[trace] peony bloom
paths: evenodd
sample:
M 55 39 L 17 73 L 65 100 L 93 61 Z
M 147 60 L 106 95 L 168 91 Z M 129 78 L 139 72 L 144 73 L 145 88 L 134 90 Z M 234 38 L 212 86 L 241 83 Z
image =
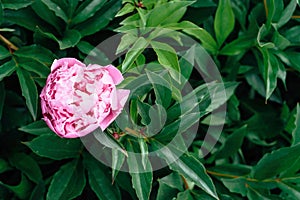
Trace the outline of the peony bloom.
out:
M 105 66 L 94 64 L 86 66 L 79 61 L 73 58 L 63 58 L 54 61 L 51 67 L 51 72 L 47 79 L 46 84 L 41 93 L 41 105 L 44 118 L 43 118 L 49 127 L 58 135 L 65 138 L 73 138 L 85 136 L 99 127 L 104 130 L 111 124 L 120 113 L 129 95 L 129 90 L 117 89 L 116 86 L 123 80 L 123 76 L 118 69 L 111 65 Z

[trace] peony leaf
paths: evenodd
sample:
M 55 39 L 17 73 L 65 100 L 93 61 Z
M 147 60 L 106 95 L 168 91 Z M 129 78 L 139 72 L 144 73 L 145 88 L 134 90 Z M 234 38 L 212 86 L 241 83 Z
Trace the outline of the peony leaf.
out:
M 217 41 L 219 46 L 220 47 L 232 31 L 233 31 L 235 22 L 234 14 L 231 5 L 230 0 L 220 0 L 218 6 L 215 17 L 214 24 L 214 28 L 216 36 Z
M 40 168 L 36 161 L 30 156 L 24 153 L 14 153 L 16 154 L 12 154 L 12 155 L 9 159 L 11 165 L 22 171 L 29 179 L 36 183 L 42 181 L 42 173 Z
M 54 134 L 54 133 L 47 125 L 44 120 L 38 120 L 40 121 L 36 121 L 25 126 L 20 127 L 19 130 L 21 131 L 35 135 L 50 134 Z
M 28 6 L 32 4 L 34 2 L 31 0 L 2 0 L 1 2 L 4 9 L 11 9 L 16 10 L 27 7 Z
M 69 162 L 61 167 L 54 175 L 50 184 L 47 194 L 47 199 L 55 200 L 68 199 L 72 199 L 80 195 L 82 192 L 86 184 L 86 180 L 83 166 L 81 160 L 77 159 L 73 159 L 75 160 Z
M 293 140 L 292 145 L 296 145 L 300 143 L 300 107 L 298 103 L 296 108 L 297 110 L 297 111 L 295 115 L 295 122 L 294 120 L 295 127 L 292 133 L 293 137 Z
M 105 0 L 94 0 L 92 1 L 86 1 L 77 9 L 80 11 L 74 11 L 76 12 L 76 16 L 72 18 L 71 23 L 74 24 L 78 24 L 84 21 L 85 21 L 91 17 L 94 16 L 97 11 L 101 9 L 106 2 Z
M 129 172 L 132 178 L 132 184 L 134 189 L 135 189 L 138 199 L 143 200 L 147 200 L 150 198 L 150 194 L 152 186 L 153 176 L 152 167 L 149 159 L 148 156 L 144 157 L 144 162 L 145 162 L 143 166 L 142 156 L 143 158 L 143 156 L 137 153 L 133 153 L 136 152 L 133 145 L 133 141 L 129 140 L 127 142 L 127 148 L 131 153 L 130 152 L 128 156 L 127 163 L 129 168 Z
M 20 84 L 22 92 L 22 95 L 25 97 L 26 101 L 27 108 L 28 108 L 34 120 L 36 120 L 38 104 L 38 93 L 37 88 L 33 79 L 29 72 L 26 71 L 21 68 L 17 68 L 17 74 Z
M 73 27 L 79 31 L 83 38 L 84 35 L 85 36 L 90 35 L 97 32 L 107 26 L 108 24 L 114 17 L 121 7 L 121 1 L 117 0 L 113 0 L 105 3 L 105 5 L 99 10 L 95 13 L 93 17 Z
M 175 147 L 171 145 L 165 146 L 156 140 L 151 140 L 151 143 L 156 150 L 157 153 L 160 158 L 164 159 L 172 170 L 177 172 L 182 175 L 186 178 L 192 181 L 203 190 L 208 194 L 216 199 L 219 199 L 214 185 L 211 179 L 207 174 L 205 168 L 199 160 L 198 160 L 193 156 L 183 152 Z
M 4 78 L 11 75 L 16 69 L 16 65 L 15 65 L 14 61 L 10 60 L 12 61 L 9 61 L 0 66 L 0 81 L 4 80 L 2 79 Z
M 66 22 L 68 22 L 68 18 L 65 12 L 61 6 L 62 5 L 60 5 L 56 3 L 51 0 L 41 0 L 44 4 L 48 6 L 48 8 L 54 12 L 56 16 L 60 17 L 62 19 Z
M 299 163 L 300 158 L 299 157 L 300 148 L 300 144 L 290 147 L 285 147 L 275 150 L 270 153 L 265 154 L 262 159 L 258 162 L 256 166 L 254 166 L 251 172 L 251 175 L 255 178 L 259 180 L 263 180 L 265 179 L 274 177 L 281 174 L 283 171 L 287 170 L 291 167 L 292 169 L 294 164 Z M 295 171 L 299 170 L 299 165 L 298 167 Z M 274 166 L 271 169 L 270 166 Z
M 1 121 L 4 105 L 6 96 L 6 92 L 3 82 L 0 82 L 0 95 L 1 93 L 0 98 L 0 119 Z
M 61 138 L 54 134 L 44 134 L 35 138 L 31 141 L 23 143 L 30 148 L 33 152 L 42 157 L 45 157 L 50 158 L 56 160 L 62 160 L 62 159 L 78 157 L 82 148 L 81 142 L 80 139 L 65 139 Z
M 108 169 L 101 165 L 98 160 L 94 159 L 91 155 L 85 153 L 83 156 L 84 160 L 83 160 L 85 168 L 86 168 L 88 173 L 89 183 L 92 189 L 95 193 L 99 199 L 116 200 L 122 199 L 121 198 L 121 196 L 120 191 L 117 185 L 112 186 L 112 182 L 111 178 L 108 173 L 107 174 Z

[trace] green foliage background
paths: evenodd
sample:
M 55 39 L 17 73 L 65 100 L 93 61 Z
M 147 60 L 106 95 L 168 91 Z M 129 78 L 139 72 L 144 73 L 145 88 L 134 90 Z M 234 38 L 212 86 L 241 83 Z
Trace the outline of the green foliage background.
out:
M 213 199 L 300 199 L 300 108 L 298 103 L 300 99 L 300 26 L 299 21 L 300 9 L 298 0 L 202 0 L 192 1 L 144 0 L 140 2 L 133 0 L 60 0 L 0 0 L 0 177 L 0 199 L 110 199 Z M 104 52 L 93 47 L 117 33 L 124 34 L 116 48 L 117 54 L 126 51 L 126 55 L 113 62 L 124 73 L 134 73 L 137 79 L 127 78 L 122 85 L 128 89 L 146 80 L 155 80 L 173 87 L 172 91 L 153 84 L 150 88 L 138 92 L 130 101 L 130 118 L 126 121 L 134 131 L 135 124 L 145 125 L 148 131 L 154 130 L 149 121 L 149 110 L 151 105 L 156 105 L 157 113 L 162 113 L 161 108 L 166 109 L 167 124 L 156 137 L 134 137 L 135 132 L 128 132 L 117 141 L 107 133 L 98 137 L 109 139 L 113 146 L 112 154 L 114 170 L 100 163 L 87 152 L 79 139 L 62 139 L 55 135 L 41 119 L 38 96 L 50 71 L 50 66 L 55 58 L 74 57 L 82 60 L 93 50 L 101 64 L 109 63 L 109 59 Z M 182 36 L 178 32 L 192 37 L 204 47 L 214 60 L 222 76 L 227 96 L 221 96 L 215 105 L 208 99 L 200 99 L 201 95 L 207 95 L 203 80 L 193 72 L 191 68 L 182 61 L 173 47 L 158 40 L 162 38 L 168 38 L 180 44 Z M 168 143 L 178 129 L 178 122 L 185 125 L 184 134 L 193 124 L 199 124 L 197 135 L 191 146 L 176 162 L 171 163 L 173 156 L 185 146 L 179 142 L 177 146 L 162 152 L 161 156 L 170 166 L 153 172 L 147 156 L 143 156 L 139 161 L 114 151 L 133 151 L 144 155 Z M 217 113 L 209 114 L 227 101 L 227 114 L 224 128 L 217 144 L 204 159 L 200 147 L 203 143 L 203 135 L 211 118 L 215 127 L 221 125 Z M 172 70 L 182 74 L 192 83 L 199 98 L 198 106 L 201 112 L 195 112 L 189 95 L 183 96 L 176 89 L 178 78 Z M 150 59 L 150 63 L 160 63 L 162 67 L 143 75 L 139 66 L 145 64 Z M 177 32 L 147 32 L 147 27 L 163 27 Z M 151 171 L 146 173 L 134 173 L 135 165 L 141 165 Z M 178 114 L 178 102 L 188 107 L 185 113 Z M 129 174 L 118 170 L 123 164 L 128 166 Z M 218 95 L 218 83 L 212 82 L 211 87 L 216 89 Z M 161 76 L 166 69 L 171 73 Z M 152 52 L 146 49 L 150 44 Z M 164 98 L 158 94 L 167 94 Z M 198 56 L 196 48 L 194 57 Z

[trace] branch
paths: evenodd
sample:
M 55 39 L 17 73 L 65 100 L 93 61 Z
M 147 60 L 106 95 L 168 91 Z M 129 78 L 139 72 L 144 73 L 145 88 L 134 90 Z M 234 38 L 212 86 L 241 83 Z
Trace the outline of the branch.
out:
M 0 33 L 0 40 L 4 42 L 8 47 L 8 48 L 16 51 L 17 49 L 18 51 L 18 47 L 17 47 L 2 35 Z

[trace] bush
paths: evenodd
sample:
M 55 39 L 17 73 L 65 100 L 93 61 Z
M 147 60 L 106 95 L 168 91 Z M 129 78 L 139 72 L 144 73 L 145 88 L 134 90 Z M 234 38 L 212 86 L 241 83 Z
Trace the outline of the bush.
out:
M 300 199 L 300 119 L 299 94 L 300 48 L 299 1 L 269 0 L 260 1 L 218 0 L 199 0 L 195 1 L 167 0 L 156 1 L 116 0 L 105 1 L 95 0 L 34 0 L 3 0 L 0 4 L 0 162 L 0 199 L 174 199 Z M 50 67 L 54 60 L 66 57 L 75 58 L 87 64 L 92 63 L 103 65 L 113 64 L 121 71 L 125 79 L 118 87 L 130 90 L 130 96 L 118 118 L 104 131 L 98 129 L 84 137 L 70 139 L 57 136 L 45 123 L 41 112 L 39 95 L 51 70 Z

